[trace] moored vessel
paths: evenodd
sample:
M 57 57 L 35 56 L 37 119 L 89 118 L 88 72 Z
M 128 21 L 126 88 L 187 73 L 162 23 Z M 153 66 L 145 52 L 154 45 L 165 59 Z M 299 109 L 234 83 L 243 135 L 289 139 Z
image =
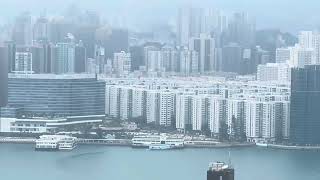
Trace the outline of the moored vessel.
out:
M 149 150 L 166 150 L 175 149 L 175 147 L 171 145 L 163 144 L 154 144 L 156 145 L 151 145 L 149 146 Z
M 141 135 L 136 135 L 132 140 L 132 147 L 139 148 L 149 148 L 150 150 L 150 147 L 159 148 L 159 147 L 164 148 L 168 148 L 166 147 L 170 146 L 170 149 L 174 149 L 183 148 L 184 146 L 184 139 L 180 137 L 168 136 L 165 134 L 158 135 L 148 134 L 145 134 Z
M 36 141 L 35 150 L 38 151 L 53 151 L 68 150 L 72 150 L 76 147 L 77 143 L 77 138 L 75 137 L 64 135 L 43 135 L 38 139 Z

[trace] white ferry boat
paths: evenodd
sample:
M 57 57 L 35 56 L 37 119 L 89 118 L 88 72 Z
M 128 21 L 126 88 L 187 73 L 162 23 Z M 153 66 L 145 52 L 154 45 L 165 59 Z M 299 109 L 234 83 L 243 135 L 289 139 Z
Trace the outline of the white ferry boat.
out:
M 163 147 L 167 147 L 163 145 L 166 145 L 171 147 L 171 149 L 176 148 L 183 148 L 184 146 L 184 139 L 180 137 L 178 137 L 168 136 L 164 134 L 160 135 L 155 135 L 145 134 L 143 135 L 136 135 L 132 140 L 132 147 L 153 148 L 151 147 L 158 148 L 156 145 L 162 145 Z
M 43 135 L 38 139 L 36 141 L 35 150 L 38 151 L 51 151 L 68 150 L 72 150 L 76 147 L 77 143 L 77 138 L 65 135 Z

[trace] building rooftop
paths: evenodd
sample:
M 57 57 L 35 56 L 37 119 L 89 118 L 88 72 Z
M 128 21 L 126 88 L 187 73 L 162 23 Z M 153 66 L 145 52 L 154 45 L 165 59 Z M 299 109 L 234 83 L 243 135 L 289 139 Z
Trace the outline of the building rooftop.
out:
M 7 76 L 10 78 L 25 79 L 94 79 L 96 78 L 95 74 L 15 74 L 11 73 Z
M 231 167 L 223 162 L 213 162 L 215 163 L 210 163 L 209 166 L 209 171 L 222 171 L 227 169 L 231 169 L 229 168 Z

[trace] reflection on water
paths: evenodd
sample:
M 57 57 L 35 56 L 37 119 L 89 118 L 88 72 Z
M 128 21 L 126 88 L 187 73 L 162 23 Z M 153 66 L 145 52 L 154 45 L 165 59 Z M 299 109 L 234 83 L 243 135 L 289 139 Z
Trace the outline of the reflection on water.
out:
M 30 179 L 35 180 L 41 180 L 45 177 L 46 180 L 68 180 L 72 179 L 81 180 L 104 180 L 108 179 L 113 180 L 171 180 L 175 179 L 192 180 L 205 180 L 207 167 L 210 161 L 223 161 L 228 162 L 228 152 L 230 150 L 232 163 L 236 170 L 236 180 L 299 180 L 303 179 L 314 180 L 320 180 L 320 152 L 294 151 L 276 150 L 260 148 L 212 149 L 188 149 L 169 151 L 149 151 L 145 149 L 133 149 L 129 147 L 87 146 L 80 146 L 76 149 L 70 152 L 35 152 L 32 145 L 18 145 L 0 144 L 0 174 L 5 175 L 5 179 L 12 180 Z

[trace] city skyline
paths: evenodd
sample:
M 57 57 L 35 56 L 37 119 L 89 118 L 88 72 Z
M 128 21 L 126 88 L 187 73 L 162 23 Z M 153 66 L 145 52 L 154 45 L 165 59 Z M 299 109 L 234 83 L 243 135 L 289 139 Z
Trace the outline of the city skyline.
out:
M 320 19 L 318 12 L 319 2 L 296 0 L 107 0 L 28 0 L 5 0 L 0 3 L 2 15 L 0 19 L 0 160 L 0 179 L 8 180 L 29 179 L 67 180 L 71 179 L 114 180 L 130 179 L 135 180 L 171 180 L 175 179 L 192 180 L 198 179 L 217 180 L 302 180 L 320 180 L 319 157 L 320 145 Z M 262 176 L 267 171 L 269 176 Z
M 121 0 L 116 2 L 110 1 L 108 2 L 100 0 L 89 1 L 79 1 L 75 2 L 74 0 L 63 1 L 59 0 L 52 2 L 34 0 L 26 2 L 19 0 L 15 0 L 11 1 L 2 1 L 0 5 L 5 8 L 3 19 L 0 19 L 0 24 L 6 24 L 9 22 L 5 19 L 11 19 L 11 20 L 21 12 L 28 11 L 35 15 L 39 15 L 45 12 L 49 15 L 63 15 L 72 3 L 78 12 L 81 9 L 86 9 L 99 12 L 106 19 L 110 22 L 115 21 L 120 21 L 124 22 L 131 28 L 145 27 L 142 30 L 150 29 L 152 25 L 157 25 L 156 21 L 162 24 L 172 24 L 176 15 L 176 9 L 182 7 L 190 5 L 196 7 L 210 7 L 223 10 L 227 14 L 234 12 L 244 11 L 247 12 L 257 19 L 257 25 L 258 29 L 264 29 L 268 28 L 275 29 L 279 29 L 296 34 L 301 29 L 309 29 L 311 30 L 319 28 L 319 15 L 317 17 L 316 0 L 309 0 L 306 2 L 296 0 L 293 2 L 288 0 L 272 1 L 263 0 L 258 2 L 254 0 L 245 0 L 237 2 L 230 0 L 217 0 L 211 1 L 207 0 L 195 1 L 191 0 L 185 1 L 186 0 L 164 1 L 162 0 L 144 1 Z M 16 2 L 22 5 L 23 9 L 15 6 Z M 300 5 L 307 6 L 308 11 L 298 7 L 302 6 Z M 294 14 L 299 13 L 299 17 L 290 16 L 290 14 Z M 272 9 L 273 13 L 268 13 L 268 9 Z M 288 4 L 293 5 L 289 8 L 286 8 Z M 38 6 L 32 6 L 35 2 Z M 165 15 L 160 12 L 167 12 Z M 140 24 L 137 20 L 138 18 L 141 23 Z M 146 24 L 149 26 L 144 26 Z

